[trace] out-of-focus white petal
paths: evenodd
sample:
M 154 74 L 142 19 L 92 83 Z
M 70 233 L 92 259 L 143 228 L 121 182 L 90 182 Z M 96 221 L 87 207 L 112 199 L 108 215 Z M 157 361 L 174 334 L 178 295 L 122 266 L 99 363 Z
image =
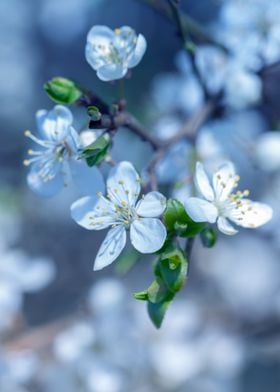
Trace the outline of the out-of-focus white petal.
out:
M 246 70 L 239 67 L 232 67 L 229 71 L 230 76 L 226 78 L 225 87 L 225 100 L 227 104 L 231 106 L 235 109 L 241 109 L 249 105 L 255 104 L 261 99 L 262 89 L 262 83 L 260 77 L 254 73 Z
M 130 236 L 131 242 L 135 249 L 142 253 L 152 253 L 160 249 L 163 245 L 167 235 L 165 226 L 163 224 L 159 219 L 153 218 L 141 218 L 133 221 L 131 225 L 130 232 Z
M 81 194 L 90 196 L 91 195 L 96 195 L 97 192 L 104 192 L 105 186 L 104 182 L 103 177 L 99 169 L 95 167 L 88 167 L 85 162 L 79 161 L 72 159 L 70 162 L 70 167 L 73 181 Z
M 103 198 L 97 196 L 93 197 L 88 196 L 79 199 L 71 205 L 71 217 L 81 226 L 89 230 L 101 230 L 109 227 L 115 223 L 115 215 L 111 209 L 110 202 Z
M 86 61 L 91 65 L 94 70 L 98 70 L 98 68 L 106 64 L 106 61 L 104 57 L 110 53 L 110 45 L 114 39 L 114 33 L 111 29 L 106 26 L 97 25 L 92 27 L 87 36 L 87 43 L 85 51 Z
M 97 75 L 101 81 L 110 81 L 117 80 L 123 78 L 126 74 L 128 70 L 129 69 L 121 64 L 117 64 L 111 63 L 113 64 L 107 64 L 102 66 L 98 68 L 97 73 Z
M 273 131 L 275 132 L 267 132 L 259 137 L 255 149 L 255 157 L 260 168 L 264 170 L 270 171 L 279 170 L 280 168 L 280 132 Z
M 24 269 L 21 273 L 19 277 L 20 284 L 25 292 L 35 292 L 44 288 L 55 278 L 56 269 L 54 264 L 51 260 L 43 258 L 39 258 L 25 264 Z
M 157 192 L 154 191 L 147 194 L 138 202 L 136 208 L 137 214 L 143 217 L 156 217 L 162 214 L 164 211 L 166 207 L 166 199 L 161 193 Z
M 227 219 L 223 217 L 219 217 L 217 221 L 217 225 L 219 230 L 223 233 L 227 235 L 233 235 L 237 233 L 238 231 L 231 225 Z
M 209 201 L 213 201 L 214 199 L 214 193 L 209 181 L 208 177 L 204 169 L 203 165 L 199 162 L 197 162 L 196 166 L 195 179 L 196 187 L 203 197 Z
M 62 168 L 61 162 L 53 165 L 52 170 L 53 178 L 48 180 L 42 178 L 40 174 L 40 168 L 37 163 L 33 165 L 27 177 L 27 182 L 31 190 L 40 196 L 45 197 L 49 197 L 53 196 L 58 193 L 63 189 L 64 185 L 64 176 L 61 172 Z
M 246 199 L 242 199 L 242 205 L 238 208 L 233 209 L 228 216 L 232 221 L 238 225 L 247 228 L 256 228 L 268 222 L 272 218 L 273 212 L 272 208 L 264 203 L 252 202 Z
M 216 207 L 211 203 L 205 200 L 199 198 L 191 197 L 185 203 L 185 208 L 188 214 L 194 222 L 205 222 L 214 223 L 216 220 L 218 215 L 218 211 Z
M 106 26 L 102 25 L 96 25 L 92 27 L 88 33 L 87 38 L 87 42 L 95 46 L 109 46 L 110 44 L 114 39 L 115 35 L 113 30 Z
M 126 161 L 122 161 L 112 169 L 109 174 L 107 182 L 107 186 L 108 194 L 114 203 L 120 206 L 122 201 L 126 203 L 131 206 L 134 206 L 139 195 L 140 191 L 140 177 L 131 163 Z
M 128 62 L 128 67 L 131 68 L 137 66 L 141 60 L 142 59 L 147 47 L 147 43 L 145 37 L 141 34 L 139 34 L 137 40 L 137 41 L 133 54 L 130 58 Z
M 94 265 L 94 271 L 102 269 L 110 264 L 119 256 L 125 245 L 126 241 L 126 232 L 124 227 L 121 225 L 114 228 L 110 229 L 101 246 L 96 257 Z
M 66 107 L 62 105 L 56 105 L 52 110 L 48 112 L 44 110 L 39 110 L 36 114 L 37 123 L 39 131 L 44 138 L 54 141 L 58 141 L 62 139 L 67 136 L 69 132 L 69 128 L 73 121 L 73 117 L 71 111 Z
M 213 185 L 215 192 L 216 199 L 220 201 L 222 201 L 226 200 L 233 189 L 236 182 L 236 178 L 234 165 L 230 162 L 225 162 L 213 176 Z

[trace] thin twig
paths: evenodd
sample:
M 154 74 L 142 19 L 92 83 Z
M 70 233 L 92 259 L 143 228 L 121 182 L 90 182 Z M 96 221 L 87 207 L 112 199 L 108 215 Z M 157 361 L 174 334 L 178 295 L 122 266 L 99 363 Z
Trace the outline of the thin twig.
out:
M 149 133 L 141 123 L 131 114 L 125 111 L 121 111 L 113 115 L 104 114 L 99 121 L 90 121 L 89 128 L 96 129 L 106 129 L 110 131 L 113 131 L 120 127 L 125 127 L 138 136 L 144 141 L 148 142 L 154 150 L 160 149 L 162 144 L 159 140 Z
M 200 73 L 196 63 L 195 52 L 195 46 L 189 35 L 189 29 L 187 25 L 184 21 L 181 12 L 179 8 L 179 3 L 175 0 L 168 0 L 168 2 L 172 11 L 174 20 L 177 26 L 179 34 L 182 40 L 183 48 L 188 54 L 192 69 L 194 74 L 199 82 L 204 94 L 204 98 L 208 100 L 209 94 L 207 88 Z
M 192 252 L 195 240 L 195 237 L 189 237 L 186 243 L 185 249 L 188 265 L 188 274 L 190 270 L 190 262 L 192 254 Z
M 230 52 L 224 45 L 217 41 L 206 32 L 200 24 L 188 15 L 181 11 L 181 16 L 183 23 L 188 31 L 197 42 L 210 44 L 219 48 L 226 53 Z M 141 0 L 141 2 L 152 8 L 171 21 L 173 20 L 172 12 L 166 1 L 152 0 Z
M 207 101 L 204 106 L 197 112 L 187 119 L 181 128 L 174 136 L 170 138 L 164 143 L 163 148 L 169 147 L 169 146 L 174 144 L 183 139 L 187 139 L 192 142 L 194 142 L 196 138 L 197 131 L 207 120 L 216 107 L 217 103 L 215 99 Z

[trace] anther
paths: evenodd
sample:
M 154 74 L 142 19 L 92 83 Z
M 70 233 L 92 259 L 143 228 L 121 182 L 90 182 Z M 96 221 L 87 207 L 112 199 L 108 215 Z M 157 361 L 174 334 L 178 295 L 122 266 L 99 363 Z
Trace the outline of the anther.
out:
M 30 130 L 26 130 L 25 129 L 24 134 L 26 137 L 30 137 L 31 135 L 31 131 Z

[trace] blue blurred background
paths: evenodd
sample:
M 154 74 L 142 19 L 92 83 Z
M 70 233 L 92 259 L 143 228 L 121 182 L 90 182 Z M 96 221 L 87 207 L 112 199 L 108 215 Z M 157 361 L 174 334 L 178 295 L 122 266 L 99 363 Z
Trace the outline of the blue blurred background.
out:
M 280 168 L 268 173 L 256 158 L 256 140 L 267 131 L 278 132 L 280 116 L 279 99 L 280 66 L 274 62 L 253 70 L 261 81 L 260 97 L 252 104 L 239 107 L 226 102 L 204 128 L 216 139 L 224 155 L 234 161 L 242 177 L 242 186 L 251 188 L 253 198 L 269 203 L 275 210 L 275 218 L 272 223 L 253 233 L 244 231 L 234 238 L 221 237 L 213 250 L 204 249 L 198 241 L 195 246 L 187 285 L 172 305 L 161 330 L 157 332 L 150 323 L 143 303 L 133 300 L 133 293 L 146 287 L 151 281 L 152 258 L 140 260 L 127 274 L 116 264 L 102 272 L 92 272 L 93 259 L 105 233 L 83 231 L 70 219 L 69 206 L 79 196 L 73 188 L 51 199 L 40 199 L 29 190 L 26 183 L 26 169 L 22 164 L 29 146 L 24 134 L 25 129 L 35 130 L 35 112 L 42 108 L 50 110 L 53 106 L 43 89 L 44 82 L 55 76 L 63 76 L 78 81 L 111 102 L 118 98 L 118 84 L 100 82 L 85 60 L 84 53 L 87 32 L 94 24 L 105 24 L 112 28 L 127 25 L 144 34 L 148 43 L 148 49 L 141 63 L 126 82 L 126 97 L 129 110 L 153 132 L 162 132 L 161 118 L 173 128 L 175 116 L 179 122 L 200 106 L 199 90 L 189 79 L 175 26 L 141 0 L 28 0 L 2 0 L 0 4 L 0 115 L 1 119 L 0 168 L 0 222 L 1 228 L 0 257 L 0 392 L 66 391 L 121 392 L 187 391 L 196 392 L 274 392 L 280 390 L 280 311 L 279 218 Z M 207 0 L 193 3 L 181 0 L 182 8 L 220 40 L 223 23 L 233 26 L 249 41 L 250 32 L 225 18 L 225 3 L 233 3 L 233 10 L 239 10 L 240 0 Z M 122 128 L 116 139 L 113 153 L 115 160 L 130 159 L 141 171 L 151 155 L 150 148 Z M 73 108 L 77 130 L 87 129 L 87 119 L 82 108 Z M 254 15 L 261 9 L 263 0 L 251 0 L 249 4 Z M 206 142 L 202 154 L 205 158 L 210 147 Z M 263 28 L 252 24 L 249 15 L 247 23 L 253 29 Z M 280 24 L 275 22 L 273 27 L 277 34 Z M 181 101 L 174 100 L 179 94 Z

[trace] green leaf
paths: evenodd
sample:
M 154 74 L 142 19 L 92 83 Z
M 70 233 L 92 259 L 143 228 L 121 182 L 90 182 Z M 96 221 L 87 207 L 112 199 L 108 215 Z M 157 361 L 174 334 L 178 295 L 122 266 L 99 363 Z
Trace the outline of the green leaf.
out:
M 80 154 L 80 158 L 86 159 L 88 166 L 92 167 L 92 166 L 96 165 L 102 161 L 106 156 L 109 148 L 110 146 L 110 138 L 105 135 L 101 136 L 95 141 L 90 145 L 85 148 Z
M 209 227 L 210 228 L 205 228 L 200 234 L 201 239 L 202 243 L 205 247 L 210 248 L 214 246 L 217 240 L 217 233 L 214 229 Z
M 185 282 L 187 274 L 188 268 L 188 264 L 185 255 L 180 249 L 176 249 L 168 255 L 164 255 L 164 258 L 160 260 L 159 267 L 160 265 L 160 270 L 162 278 L 167 287 L 171 292 L 175 293 L 181 290 Z
M 195 222 L 190 218 L 185 209 L 182 203 L 175 199 L 170 199 L 167 203 L 167 207 L 163 218 L 166 226 L 168 230 L 173 232 L 177 235 L 181 237 L 191 237 L 196 235 L 200 233 L 205 227 L 207 223 L 201 222 Z
M 188 265 L 185 253 L 181 250 L 179 246 L 168 240 L 159 253 L 159 258 L 155 264 L 154 269 L 155 280 L 151 284 L 148 289 L 135 294 L 134 297 L 139 300 L 147 301 L 148 311 L 150 317 L 154 325 L 159 329 L 161 325 L 166 312 L 175 295 L 184 285 L 186 278 L 188 269 Z
M 90 116 L 92 121 L 98 121 L 100 120 L 102 115 L 101 114 L 99 110 L 96 106 L 89 106 L 88 108 L 87 106 L 87 111 L 89 116 Z
M 55 77 L 49 81 L 44 84 L 44 88 L 50 99 L 57 103 L 62 104 L 71 104 L 78 100 L 82 96 L 83 92 L 78 88 L 74 82 L 68 79 L 60 77 Z
M 170 292 L 169 296 L 160 302 L 156 303 L 153 303 L 149 301 L 147 305 L 148 311 L 149 316 L 156 328 L 160 328 L 166 312 L 175 294 L 171 293 Z

